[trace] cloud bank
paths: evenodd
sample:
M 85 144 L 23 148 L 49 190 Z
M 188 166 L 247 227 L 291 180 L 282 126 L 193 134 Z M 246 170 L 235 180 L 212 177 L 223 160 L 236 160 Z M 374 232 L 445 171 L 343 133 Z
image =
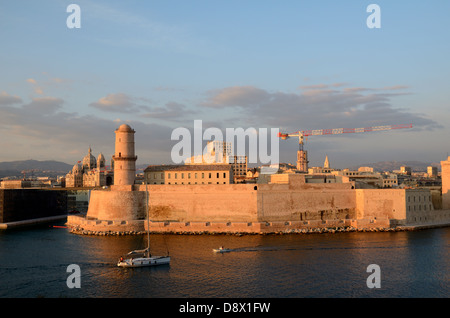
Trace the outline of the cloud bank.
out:
M 332 128 L 347 128 L 383 125 L 406 124 L 412 123 L 414 127 L 425 129 L 443 128 L 440 124 L 424 115 L 407 109 L 393 107 L 393 99 L 410 93 L 402 91 L 408 87 L 401 85 L 377 89 L 358 87 L 338 88 L 344 85 L 334 85 L 318 84 L 320 85 L 301 86 L 301 93 L 288 93 L 277 91 L 273 92 L 252 86 L 235 86 L 209 92 L 206 100 L 200 105 L 213 111 L 227 109 L 250 122 L 293 130 Z
M 0 92 L 0 129 L 4 137 L 0 142 L 0 147 L 11 149 L 11 145 L 16 145 L 17 159 L 23 159 L 25 153 L 31 153 L 27 157 L 39 157 L 49 159 L 64 160 L 69 163 L 80 160 L 73 155 L 82 152 L 90 145 L 95 151 L 102 152 L 107 156 L 114 152 L 114 130 L 123 122 L 130 124 L 137 131 L 136 144 L 140 159 L 147 163 L 170 163 L 170 151 L 175 142 L 170 139 L 172 130 L 177 127 L 192 129 L 194 119 L 202 119 L 204 128 L 217 127 L 225 132 L 225 128 L 278 128 L 282 131 L 289 132 L 300 130 L 330 128 L 349 128 L 413 123 L 414 130 L 431 131 L 442 128 L 441 124 L 425 115 L 405 108 L 395 107 L 395 99 L 409 94 L 408 87 L 401 85 L 380 88 L 348 87 L 345 83 L 312 85 L 299 87 L 299 91 L 291 92 L 271 91 L 253 86 L 231 86 L 206 92 L 203 98 L 191 104 L 177 101 L 155 102 L 147 98 L 137 97 L 121 92 L 108 94 L 89 104 L 91 112 L 83 114 L 69 110 L 66 101 L 60 97 L 44 96 L 35 97 L 28 101 L 4 91 Z M 128 117 L 126 121 L 104 117 L 105 113 L 115 114 Z

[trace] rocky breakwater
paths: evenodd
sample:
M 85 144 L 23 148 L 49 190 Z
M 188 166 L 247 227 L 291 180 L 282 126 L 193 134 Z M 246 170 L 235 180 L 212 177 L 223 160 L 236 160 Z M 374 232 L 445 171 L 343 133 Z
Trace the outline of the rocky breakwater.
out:
M 116 230 L 96 230 L 86 229 L 80 226 L 68 226 L 69 228 L 69 232 L 73 234 L 82 235 L 106 236 L 114 236 L 135 235 L 142 235 L 147 233 L 146 231 L 130 230 L 114 231 Z
M 239 235 L 237 236 L 246 235 L 274 235 L 297 234 L 330 234 L 339 233 L 362 232 L 391 232 L 406 231 L 411 229 L 398 227 L 362 228 L 358 228 L 351 226 L 347 226 L 345 227 L 312 228 L 294 229 L 289 229 L 278 231 L 260 232 L 248 233 L 250 232 L 228 231 L 225 232 L 221 231 L 168 231 L 163 233 L 158 231 L 150 231 L 151 234 L 162 234 L 185 235 Z M 98 230 L 86 229 L 80 226 L 71 226 L 69 231 L 74 234 L 83 235 L 108 236 L 142 235 L 147 234 L 147 230 Z

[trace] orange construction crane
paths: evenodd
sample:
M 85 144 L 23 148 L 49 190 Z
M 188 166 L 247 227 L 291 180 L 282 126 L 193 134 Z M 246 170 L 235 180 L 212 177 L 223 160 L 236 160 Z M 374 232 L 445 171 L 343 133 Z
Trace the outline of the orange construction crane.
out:
M 360 133 L 378 131 L 387 130 L 408 128 L 412 128 L 412 124 L 405 124 L 401 125 L 392 125 L 380 126 L 357 128 L 345 128 L 329 129 L 311 130 L 299 131 L 292 133 L 278 133 L 278 137 L 285 140 L 291 137 L 299 137 L 299 149 L 297 153 L 297 169 L 301 172 L 307 172 L 308 168 L 307 151 L 303 150 L 304 137 L 319 135 L 329 135 L 351 133 Z

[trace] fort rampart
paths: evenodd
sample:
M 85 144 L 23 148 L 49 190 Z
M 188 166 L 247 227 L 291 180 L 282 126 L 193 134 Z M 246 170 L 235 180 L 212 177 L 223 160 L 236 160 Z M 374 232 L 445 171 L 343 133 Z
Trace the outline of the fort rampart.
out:
M 147 229 L 145 220 L 145 197 L 148 199 L 151 232 L 193 233 L 202 232 L 219 233 L 261 233 L 312 230 L 312 229 L 353 227 L 358 228 L 389 228 L 393 226 L 419 225 L 435 223 L 450 223 L 450 210 L 435 210 L 432 198 L 429 190 L 391 189 L 353 189 L 352 183 L 318 184 L 308 184 L 302 175 L 293 175 L 286 184 L 240 184 L 218 185 L 154 185 L 114 186 L 107 190 L 92 190 L 87 218 L 69 217 L 68 224 L 92 231 L 142 231 Z

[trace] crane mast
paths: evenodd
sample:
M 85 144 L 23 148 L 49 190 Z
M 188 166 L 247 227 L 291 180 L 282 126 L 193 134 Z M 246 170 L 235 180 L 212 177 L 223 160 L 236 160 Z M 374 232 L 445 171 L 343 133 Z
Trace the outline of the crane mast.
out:
M 309 130 L 299 131 L 291 133 L 279 133 L 278 136 L 283 140 L 293 137 L 298 137 L 299 141 L 299 148 L 297 152 L 297 169 L 301 172 L 308 172 L 308 164 L 307 151 L 303 148 L 304 142 L 304 138 L 309 136 L 324 135 L 330 135 L 350 133 L 363 133 L 368 132 L 388 130 L 408 128 L 412 128 L 412 124 L 403 124 L 401 125 L 390 125 L 369 127 L 355 128 L 341 128 L 329 129 Z

